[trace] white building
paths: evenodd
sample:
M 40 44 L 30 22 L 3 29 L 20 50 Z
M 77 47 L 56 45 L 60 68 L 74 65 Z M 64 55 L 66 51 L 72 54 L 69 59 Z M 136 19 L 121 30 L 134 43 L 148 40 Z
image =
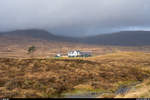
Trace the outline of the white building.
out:
M 87 57 L 91 56 L 91 52 L 80 52 L 79 50 L 76 50 L 68 52 L 68 57 Z
M 79 50 L 76 50 L 68 52 L 68 57 L 77 57 L 81 56 L 81 52 Z

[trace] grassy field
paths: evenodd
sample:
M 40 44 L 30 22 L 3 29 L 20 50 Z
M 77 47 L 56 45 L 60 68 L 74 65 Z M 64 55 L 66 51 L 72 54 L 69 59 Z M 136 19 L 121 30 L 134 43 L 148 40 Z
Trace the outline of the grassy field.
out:
M 4 58 L 0 58 L 0 97 L 5 97 L 20 98 L 18 97 L 27 98 L 35 98 L 40 97 L 38 98 L 53 97 L 60 97 L 63 93 L 79 91 L 83 90 L 86 91 L 93 91 L 110 92 L 114 95 L 108 95 L 111 97 L 115 97 L 114 92 L 122 85 L 129 85 L 135 82 L 142 82 L 146 79 L 150 78 L 150 53 L 134 52 L 115 52 L 117 53 L 112 53 L 104 55 L 94 57 L 86 58 L 80 58 L 74 59 L 70 58 L 66 59 L 67 58 L 55 59 L 40 59 L 36 58 L 30 59 L 26 59 Z

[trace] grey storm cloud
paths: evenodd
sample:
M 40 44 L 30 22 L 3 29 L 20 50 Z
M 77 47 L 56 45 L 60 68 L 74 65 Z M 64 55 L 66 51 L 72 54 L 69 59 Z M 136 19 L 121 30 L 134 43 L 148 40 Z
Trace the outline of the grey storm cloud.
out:
M 26 29 L 35 28 L 44 29 L 49 31 L 55 34 L 61 35 L 74 36 L 81 36 L 98 34 L 103 33 L 119 31 L 124 30 L 150 30 L 150 0 L 0 0 L 0 31 L 7 31 L 19 29 Z

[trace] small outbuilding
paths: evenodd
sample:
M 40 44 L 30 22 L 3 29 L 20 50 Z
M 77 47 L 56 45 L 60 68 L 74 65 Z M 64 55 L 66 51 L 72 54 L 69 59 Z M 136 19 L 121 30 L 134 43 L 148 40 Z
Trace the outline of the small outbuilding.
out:
M 59 52 L 58 55 L 57 53 L 55 57 L 61 57 L 61 54 Z
M 81 52 L 81 57 L 88 57 L 92 56 L 91 52 Z

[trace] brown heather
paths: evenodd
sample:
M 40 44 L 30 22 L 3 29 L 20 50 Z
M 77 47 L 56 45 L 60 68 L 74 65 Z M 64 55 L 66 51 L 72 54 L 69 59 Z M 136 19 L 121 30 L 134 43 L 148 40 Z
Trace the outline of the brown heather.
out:
M 135 82 L 139 81 L 141 82 L 145 79 L 149 78 L 150 76 L 150 54 L 146 53 L 136 52 L 118 52 L 116 53 L 108 54 L 101 56 L 94 57 L 88 58 L 67 59 L 63 58 L 59 59 L 40 59 L 36 58 L 30 59 L 24 59 L 4 58 L 0 58 L 0 97 L 8 97 L 17 98 L 21 97 L 24 98 L 31 97 L 29 98 L 34 98 L 41 97 L 39 98 L 48 97 L 57 97 L 62 93 L 69 91 L 71 91 L 77 88 L 85 88 L 84 84 L 85 85 L 90 89 L 99 89 L 107 91 L 111 91 L 112 93 L 122 84 L 130 84 L 130 82 Z M 111 95 L 111 97 L 113 96 L 115 95 Z

